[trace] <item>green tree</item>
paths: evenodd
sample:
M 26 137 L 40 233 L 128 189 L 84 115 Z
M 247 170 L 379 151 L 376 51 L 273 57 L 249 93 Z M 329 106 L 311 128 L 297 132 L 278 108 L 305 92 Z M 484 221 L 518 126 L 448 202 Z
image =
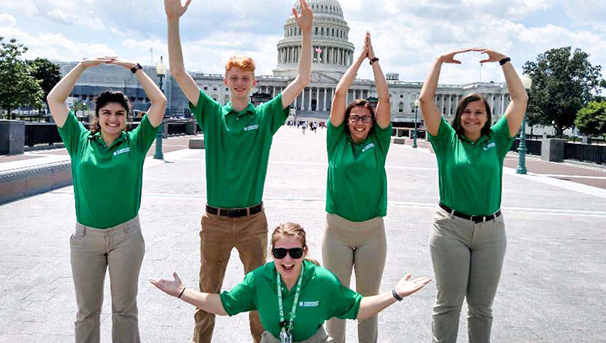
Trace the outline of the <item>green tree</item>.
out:
M 54 86 L 60 81 L 61 77 L 61 73 L 59 65 L 52 62 L 47 59 L 39 58 L 35 58 L 37 59 L 27 61 L 31 71 L 31 75 L 40 82 L 40 85 L 44 93 L 42 98 L 46 104 L 46 98 Z M 41 106 L 38 111 L 41 112 Z M 47 106 L 48 109 L 48 103 Z
M 606 139 L 606 101 L 603 100 L 599 101 L 593 101 L 579 111 L 575 123 L 578 129 L 584 134 L 590 136 L 604 136 Z
M 563 47 L 549 50 L 537 57 L 536 62 L 529 61 L 524 64 L 523 69 L 533 80 L 532 87 L 530 91 L 529 113 L 532 113 L 536 124 L 550 125 L 554 122 L 557 135 L 561 137 L 565 129 L 573 126 L 576 116 L 580 109 L 600 94 L 601 90 L 606 87 L 606 83 L 601 76 L 601 66 L 593 66 L 588 59 L 589 55 L 578 48 L 572 51 L 570 47 Z
M 22 44 L 18 44 L 16 39 L 11 39 L 8 43 L 4 41 L 4 37 L 0 37 L 0 81 L 0 108 L 6 109 L 10 113 L 14 109 L 24 106 L 38 107 L 42 104 L 43 92 L 38 81 L 31 75 L 31 69 L 29 65 L 19 58 L 28 50 Z

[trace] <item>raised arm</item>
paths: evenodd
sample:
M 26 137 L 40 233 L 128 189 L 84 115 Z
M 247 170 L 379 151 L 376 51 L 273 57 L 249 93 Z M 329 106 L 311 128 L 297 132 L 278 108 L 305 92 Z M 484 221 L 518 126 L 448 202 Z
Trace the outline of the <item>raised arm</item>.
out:
M 435 103 L 434 98 L 437 88 L 440 74 L 443 63 L 448 63 L 461 64 L 461 62 L 453 58 L 456 54 L 468 52 L 473 49 L 459 49 L 440 56 L 436 59 L 428 76 L 426 79 L 421 91 L 419 99 L 422 113 L 427 130 L 432 136 L 436 136 L 438 133 L 442 115 L 440 111 Z
M 512 100 L 506 110 L 505 115 L 509 128 L 510 136 L 514 137 L 518 132 L 526 110 L 528 101 L 528 96 L 519 77 L 516 72 L 511 62 L 505 62 L 502 66 L 509 92 Z M 508 57 L 507 56 L 490 49 L 474 49 L 474 51 L 480 51 L 488 55 L 488 57 L 479 63 L 494 62 L 498 62 Z
M 115 57 L 102 57 L 100 58 L 88 59 L 81 62 L 75 67 L 64 77 L 55 86 L 47 96 L 47 100 L 53 117 L 58 127 L 63 127 L 69 113 L 69 109 L 65 103 L 80 76 L 88 68 L 97 66 L 103 63 L 108 63 L 115 59 Z
M 311 9 L 308 5 L 305 0 L 300 0 L 301 13 L 300 16 L 295 8 L 292 9 L 293 14 L 302 32 L 302 46 L 298 69 L 298 75 L 293 82 L 286 87 L 282 94 L 282 102 L 283 108 L 287 108 L 299 95 L 304 89 L 311 79 L 311 74 L 312 52 L 311 41 L 312 31 L 313 13 Z
M 388 291 L 375 296 L 364 297 L 361 302 L 357 318 L 357 320 L 361 321 L 374 316 L 389 306 L 396 302 L 396 300 L 391 291 Z M 431 281 L 431 279 L 427 277 L 418 278 L 412 281 L 408 281 L 412 275 L 408 274 L 399 281 L 395 289 L 396 293 L 402 298 L 406 297 L 418 291 Z
M 339 82 L 336 88 L 332 103 L 330 115 L 330 123 L 334 126 L 340 126 L 344 119 L 347 106 L 347 94 L 354 80 L 361 65 L 368 56 L 368 42 L 369 36 L 367 35 L 361 50 L 360 54 L 356 60 L 348 69 Z
M 188 100 L 195 105 L 199 102 L 200 91 L 195 81 L 186 71 L 184 66 L 182 48 L 180 39 L 179 24 L 180 17 L 186 12 L 192 0 L 188 0 L 184 6 L 181 4 L 181 0 L 164 0 L 165 7 L 168 23 L 168 37 L 169 65 L 171 74 L 175 79 Z
M 200 292 L 191 289 L 185 288 L 177 274 L 173 273 L 174 280 L 173 281 L 162 279 L 151 279 L 150 282 L 164 292 L 175 297 L 178 297 L 182 300 L 207 312 L 223 316 L 228 315 L 222 304 L 219 294 L 212 294 Z
M 165 96 L 155 83 L 141 68 L 135 71 L 135 75 L 143 88 L 146 94 L 150 98 L 151 105 L 147 112 L 147 116 L 149 121 L 153 127 L 158 127 L 162 122 L 167 100 Z M 122 60 L 121 59 L 117 59 L 110 62 L 109 64 L 115 64 L 129 70 L 136 66 L 136 63 Z
M 376 122 L 381 128 L 385 128 L 390 125 L 391 104 L 391 100 L 386 80 L 378 61 L 372 62 L 376 57 L 371 41 L 370 34 L 371 33 L 367 32 L 367 40 L 368 58 L 371 62 L 376 86 L 378 95 L 378 102 L 376 112 Z

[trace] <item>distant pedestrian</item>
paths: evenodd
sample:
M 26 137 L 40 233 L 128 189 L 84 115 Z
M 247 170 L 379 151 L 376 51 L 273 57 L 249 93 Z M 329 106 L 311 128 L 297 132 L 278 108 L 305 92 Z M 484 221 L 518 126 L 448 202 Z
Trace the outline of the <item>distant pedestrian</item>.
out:
M 390 107 L 390 96 L 386 80 L 372 46 L 369 32 L 367 34 L 360 54 L 341 79 L 335 91 L 328 125 L 327 138 L 328 168 L 326 209 L 327 215 L 325 232 L 322 245 L 323 258 L 326 268 L 334 272 L 345 286 L 349 286 L 353 269 L 356 274 L 356 291 L 366 297 L 378 294 L 386 259 L 386 238 L 383 218 L 387 210 L 387 182 L 385 164 L 391 138 Z M 376 111 L 367 100 L 358 99 L 349 104 L 346 103 L 347 94 L 361 65 L 365 60 L 371 64 L 376 84 L 379 100 Z M 378 317 L 374 316 L 358 324 L 358 336 L 359 342 L 369 343 L 378 341 Z M 345 321 L 334 318 L 328 321 L 327 328 L 335 343 L 345 343 Z
M 301 126 L 302 128 L 302 134 L 305 135 L 305 132 L 307 127 L 307 123 L 308 122 L 304 121 Z
M 526 110 L 528 97 L 520 80 L 507 56 L 489 49 L 462 49 L 438 56 L 423 86 L 420 96 L 421 108 L 430 141 L 437 158 L 439 180 L 440 202 L 433 219 L 433 229 L 430 234 L 430 248 L 438 292 L 433 312 L 432 335 L 434 343 L 456 343 L 458 333 L 460 312 L 465 297 L 468 305 L 468 333 L 470 342 L 481 343 L 490 343 L 492 320 L 492 306 L 500 278 L 507 243 L 503 216 L 501 212 L 503 163 L 517 133 Z M 480 94 L 470 94 L 463 97 L 457 107 L 454 120 L 449 124 L 443 117 L 434 100 L 442 64 L 447 63 L 461 64 L 453 58 L 458 54 L 471 51 L 481 52 L 488 56 L 479 63 L 499 62 L 502 67 L 512 101 L 501 119 L 493 125 L 489 102 Z
M 77 224 L 70 240 L 72 271 L 78 310 L 75 326 L 75 341 L 79 343 L 100 342 L 100 317 L 102 308 L 105 275 L 108 268 L 111 282 L 112 314 L 112 335 L 114 343 L 130 342 L 135 343 L 140 342 L 138 323 L 137 299 L 139 274 L 145 251 L 145 245 L 141 232 L 138 214 L 141 200 L 143 166 L 147 152 L 153 143 L 162 120 L 167 100 L 155 83 L 144 72 L 138 63 L 127 62 L 116 58 L 96 58 L 82 61 L 65 76 L 53 89 L 47 98 L 52 114 L 71 159 Z M 104 92 L 96 98 L 95 116 L 88 131 L 64 103 L 84 70 L 102 64 L 111 64 L 124 67 L 135 75 L 151 102 L 151 106 L 136 129 L 126 133 L 130 108 L 128 99 L 123 93 L 112 91 Z

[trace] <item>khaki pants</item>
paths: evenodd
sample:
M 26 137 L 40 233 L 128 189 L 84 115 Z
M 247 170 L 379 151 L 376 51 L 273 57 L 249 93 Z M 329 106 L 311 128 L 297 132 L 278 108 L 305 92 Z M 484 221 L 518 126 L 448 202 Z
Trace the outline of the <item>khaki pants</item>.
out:
M 100 343 L 100 316 L 102 308 L 105 273 L 108 267 L 110 276 L 112 305 L 112 342 L 117 343 L 140 343 L 138 324 L 137 298 L 139 273 L 145 252 L 145 245 L 140 228 L 139 217 L 133 219 L 109 229 L 97 229 L 77 224 L 75 233 L 71 237 L 70 241 L 71 253 L 71 263 L 78 308 L 77 319 L 75 323 L 75 339 L 77 343 Z
M 432 316 L 433 343 L 455 343 L 457 340 L 460 312 L 464 299 L 467 298 L 468 308 L 468 334 L 470 343 L 490 343 L 492 320 L 492 306 L 500 278 L 507 243 L 503 215 L 493 220 L 476 224 L 471 221 L 453 216 L 439 207 L 434 216 L 433 229 L 430 234 L 430 248 L 438 293 Z
M 349 287 L 353 266 L 356 276 L 356 291 L 364 296 L 378 295 L 386 258 L 386 240 L 384 222 L 382 216 L 363 222 L 352 222 L 337 215 L 327 213 L 326 227 L 322 247 L 322 251 L 324 266 L 335 274 L 344 286 Z M 378 317 L 374 316 L 358 323 L 358 338 L 361 343 L 377 342 L 378 330 Z M 345 320 L 334 318 L 327 321 L 327 331 L 336 343 L 345 343 Z
M 311 337 L 307 339 L 302 341 L 297 341 L 293 343 L 334 343 L 333 339 L 329 336 L 322 325 L 315 334 Z M 261 343 L 280 343 L 280 339 L 275 338 L 270 332 L 266 331 L 262 333 Z
M 245 274 L 266 263 L 268 229 L 265 212 L 262 211 L 254 215 L 236 218 L 232 218 L 205 213 L 201 219 L 200 244 L 201 263 L 200 270 L 200 291 L 208 293 L 220 293 L 231 251 L 234 247 L 238 250 L 240 258 L 243 263 Z M 195 319 L 194 342 L 199 343 L 210 343 L 215 323 L 215 315 L 196 308 Z M 249 315 L 251 333 L 255 342 L 259 342 L 264 329 L 256 311 L 251 311 Z

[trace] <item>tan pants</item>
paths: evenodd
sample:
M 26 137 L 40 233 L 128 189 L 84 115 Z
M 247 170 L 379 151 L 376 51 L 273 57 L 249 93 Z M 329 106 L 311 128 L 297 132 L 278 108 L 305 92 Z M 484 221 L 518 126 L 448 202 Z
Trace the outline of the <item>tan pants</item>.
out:
M 313 336 L 308 339 L 301 341 L 297 341 L 293 343 L 334 343 L 333 339 L 329 336 L 322 325 L 318 330 Z M 261 343 L 280 343 L 280 340 L 276 338 L 270 333 L 266 331 L 262 333 Z
M 201 219 L 200 244 L 201 261 L 199 286 L 201 292 L 212 293 L 220 293 L 231 251 L 234 247 L 238 250 L 240 258 L 243 263 L 245 274 L 266 263 L 268 229 L 265 212 L 262 211 L 254 215 L 236 218 L 232 218 L 205 213 Z M 196 308 L 195 319 L 194 342 L 199 343 L 210 343 L 215 323 L 215 315 Z M 255 342 L 259 342 L 264 329 L 256 311 L 251 311 L 249 315 L 251 333 Z
M 112 342 L 117 343 L 140 343 L 138 324 L 137 298 L 139 273 L 145 252 L 145 245 L 140 228 L 139 217 L 108 229 L 97 229 L 77 224 L 75 233 L 71 237 L 70 241 L 71 253 L 71 263 L 78 308 L 77 319 L 75 323 L 75 337 L 76 343 L 100 343 L 100 316 L 102 308 L 105 273 L 108 267 L 110 276 L 112 305 Z
M 468 308 L 468 334 L 470 343 L 489 343 L 492 323 L 492 306 L 500 278 L 507 243 L 503 215 L 493 220 L 476 224 L 471 221 L 453 216 L 439 207 L 434 216 L 433 228 L 430 234 L 430 248 L 438 293 L 432 316 L 433 343 L 455 343 L 457 339 L 460 313 L 464 299 L 467 298 Z
M 382 216 L 363 222 L 352 222 L 337 215 L 327 213 L 326 227 L 322 247 L 322 251 L 324 266 L 335 274 L 344 286 L 349 287 L 353 266 L 356 276 L 356 291 L 364 296 L 378 295 L 386 258 L 386 240 L 384 222 Z M 378 317 L 374 316 L 358 323 L 358 338 L 361 343 L 372 343 L 377 342 L 378 330 Z M 334 318 L 327 321 L 327 331 L 336 343 L 345 343 L 345 320 Z

